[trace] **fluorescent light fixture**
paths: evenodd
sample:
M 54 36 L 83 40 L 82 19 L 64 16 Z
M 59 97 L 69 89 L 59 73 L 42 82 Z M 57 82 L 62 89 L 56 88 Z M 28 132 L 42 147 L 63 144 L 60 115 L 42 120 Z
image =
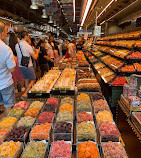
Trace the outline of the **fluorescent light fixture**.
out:
M 97 17 L 97 19 L 101 16 L 104 11 L 116 0 L 111 0 L 110 2 L 102 11 Z
M 73 0 L 73 10 L 74 14 L 73 18 L 73 22 L 75 22 L 75 0 Z
M 92 2 L 92 0 L 88 0 L 87 3 L 83 17 L 81 24 L 82 27 L 84 23 L 88 12 Z
M 29 7 L 32 9 L 38 9 L 38 5 L 37 7 L 36 2 L 35 0 L 32 0 L 32 5 Z
M 99 24 L 101 25 L 105 23 L 105 19 L 104 21 Z

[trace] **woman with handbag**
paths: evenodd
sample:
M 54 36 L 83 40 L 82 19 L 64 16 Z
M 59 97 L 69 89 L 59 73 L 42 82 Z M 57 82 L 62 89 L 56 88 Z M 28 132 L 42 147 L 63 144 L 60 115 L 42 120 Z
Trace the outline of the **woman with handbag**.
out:
M 23 99 L 27 98 L 27 94 L 29 90 L 30 90 L 32 86 L 35 82 L 36 80 L 36 76 L 34 71 L 33 64 L 31 59 L 31 55 L 35 60 L 37 60 L 39 55 L 40 49 L 36 50 L 36 53 L 34 52 L 32 48 L 28 43 L 27 41 L 29 40 L 29 35 L 26 31 L 22 31 L 21 34 L 21 39 L 19 43 L 17 43 L 15 47 L 17 54 L 18 59 L 19 67 L 23 76 L 23 77 L 25 80 L 26 91 L 24 93 L 21 98 Z

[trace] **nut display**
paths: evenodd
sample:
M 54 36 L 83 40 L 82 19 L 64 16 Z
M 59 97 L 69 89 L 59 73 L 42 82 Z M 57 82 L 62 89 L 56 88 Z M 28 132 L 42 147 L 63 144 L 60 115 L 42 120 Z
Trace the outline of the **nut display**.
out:
M 121 144 L 116 142 L 110 142 L 106 143 L 103 143 L 102 148 L 103 146 L 104 156 L 105 157 L 110 157 L 117 158 L 115 157 L 127 158 L 126 152 L 125 151 Z
M 85 111 L 87 112 L 91 112 L 91 104 L 90 100 L 84 99 L 85 100 L 81 100 L 77 101 L 77 109 L 78 113 Z
M 71 141 L 71 137 L 72 127 L 72 123 L 68 122 L 57 122 L 54 128 L 54 140 L 60 140 Z
M 24 142 L 27 137 L 28 131 L 29 133 L 29 128 L 23 127 L 25 126 L 19 126 L 21 127 L 16 127 L 12 129 L 10 133 L 6 139 L 7 141 L 11 140 L 16 141 Z
M 37 116 L 40 111 L 38 108 L 30 108 L 26 111 L 25 116 L 37 117 Z
M 81 122 L 79 125 L 78 123 L 77 132 L 78 141 L 87 140 L 95 140 L 96 134 L 95 127 L 94 129 L 94 124 L 93 124 L 90 122 Z
M 99 154 L 98 149 L 95 143 L 91 141 L 86 141 L 84 142 L 79 144 L 78 147 L 78 158 L 99 158 Z
M 94 108 L 95 112 L 106 110 L 109 110 L 109 107 L 106 101 L 106 100 L 101 99 L 99 100 L 95 100 L 93 103 Z
M 77 96 L 77 101 L 85 99 L 90 100 L 90 99 L 89 95 L 85 93 L 81 93 L 81 94 Z
M 30 135 L 32 139 L 45 140 L 49 140 L 49 134 L 51 126 L 51 123 L 44 123 L 46 124 L 35 125 L 32 130 Z
M 71 97 L 66 97 L 62 99 L 61 100 L 61 105 L 62 105 L 66 103 L 73 105 L 74 101 Z
M 9 117 L 13 117 L 20 118 L 20 117 L 24 112 L 25 111 L 18 107 L 16 108 L 12 108 L 9 112 L 7 116 Z
M 86 121 L 93 121 L 93 116 L 90 114 L 84 111 L 80 113 L 78 113 L 77 118 L 77 122 L 80 123 Z
M 51 158 L 55 158 L 59 157 L 62 158 L 60 157 L 65 158 L 71 158 L 71 144 L 70 143 L 66 143 L 66 142 L 62 140 L 63 141 L 59 141 L 53 142 L 50 153 L 49 152 L 49 157 Z
M 62 111 L 58 113 L 57 118 L 57 122 L 64 121 L 71 121 L 72 122 L 73 121 L 72 117 L 72 113 L 68 111 Z
M 30 141 L 26 147 L 25 148 L 22 155 L 22 158 L 30 158 L 28 157 L 33 158 L 38 157 L 39 158 L 43 158 L 45 156 L 46 144 L 44 142 L 36 141 Z
M 35 108 L 39 109 L 39 110 L 43 107 L 44 103 L 39 101 L 33 101 L 29 108 Z
M 21 101 L 17 103 L 14 105 L 14 108 L 18 107 L 24 110 L 25 110 L 31 105 L 27 102 L 25 101 Z
M 113 119 L 109 111 L 103 110 L 105 111 L 99 111 L 96 115 L 96 119 L 98 124 L 100 124 L 107 121 L 112 122 L 113 122 Z
M 18 142 L 11 141 L 7 142 L 4 142 L 4 143 L 0 145 L 0 157 L 12 157 L 16 156 L 16 152 L 20 149 L 21 145 L 21 142 Z
M 120 134 L 119 131 L 117 129 L 116 125 L 114 123 L 106 121 L 107 122 L 103 122 L 99 127 L 101 138 L 103 140 L 110 140 L 115 141 L 113 140 L 118 141 L 119 139 Z
M 29 127 L 33 126 L 34 122 L 35 122 L 35 118 L 34 118 L 30 116 L 26 116 L 24 117 L 23 117 L 18 121 L 17 126 L 18 127 L 22 126 Z
M 59 112 L 64 111 L 68 111 L 72 113 L 73 107 L 73 106 L 67 103 L 65 103 L 60 107 Z
M 50 112 L 44 112 L 40 114 L 38 118 L 37 123 L 47 123 L 45 122 L 52 123 L 53 121 L 54 113 Z
M 11 128 L 16 124 L 17 120 L 17 118 L 13 117 L 7 117 L 3 118 L 3 119 L 0 123 L 0 127 L 2 127 L 5 128 L 3 127 L 7 128 Z

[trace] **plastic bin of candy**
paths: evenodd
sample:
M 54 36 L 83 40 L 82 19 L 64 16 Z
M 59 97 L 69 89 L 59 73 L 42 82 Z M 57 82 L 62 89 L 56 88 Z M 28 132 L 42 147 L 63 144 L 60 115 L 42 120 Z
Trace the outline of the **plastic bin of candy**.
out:
M 60 140 L 69 141 L 73 141 L 73 123 L 71 122 L 58 122 L 54 125 L 54 129 L 53 132 L 54 130 L 54 134 L 53 137 L 54 141 Z
M 76 124 L 77 138 L 77 142 L 79 142 L 91 140 L 96 142 L 96 129 L 93 121 L 86 121 L 88 122 L 84 122 L 78 123 Z
M 140 131 L 141 133 L 141 112 L 132 112 L 131 118 L 133 123 L 134 123 L 134 124 Z
M 0 144 L 2 144 L 5 140 L 8 135 L 9 135 L 10 131 L 10 129 L 4 128 L 0 128 Z
M 17 118 L 13 117 L 3 117 L 5 118 L 1 119 L 0 124 L 0 129 L 1 127 L 4 128 L 8 128 L 12 129 L 17 123 L 18 122 Z

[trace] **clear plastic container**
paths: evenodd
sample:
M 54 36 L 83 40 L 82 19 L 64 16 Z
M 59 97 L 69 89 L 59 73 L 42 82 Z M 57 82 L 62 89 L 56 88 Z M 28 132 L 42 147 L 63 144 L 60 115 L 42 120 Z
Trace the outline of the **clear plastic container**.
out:
M 76 118 L 77 121 L 75 122 L 80 123 L 85 121 L 78 122 L 78 114 L 80 113 L 77 113 Z M 93 119 L 93 117 L 92 112 L 86 112 L 86 113 L 91 115 Z M 91 121 L 93 121 L 92 119 Z
M 6 129 L 7 131 L 1 136 L 0 140 L 0 144 L 2 144 L 5 140 L 8 135 L 9 135 L 10 131 L 10 129 L 4 128 L 0 128 L 0 131 L 2 129 Z
M 93 127 L 95 132 L 93 133 L 88 132 L 90 133 L 78 133 L 78 127 L 79 123 L 76 124 L 77 138 L 76 136 L 77 142 L 88 141 L 89 140 L 97 142 L 96 141 L 96 130 L 95 125 L 93 121 L 89 121 L 85 122 L 89 124 L 89 123 L 93 124 Z

